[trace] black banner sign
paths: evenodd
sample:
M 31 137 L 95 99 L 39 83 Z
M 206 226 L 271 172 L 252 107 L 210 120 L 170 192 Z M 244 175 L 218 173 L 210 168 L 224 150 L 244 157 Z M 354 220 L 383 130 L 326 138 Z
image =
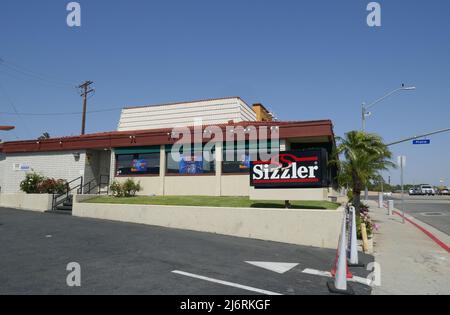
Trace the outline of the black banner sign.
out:
M 259 188 L 319 188 L 327 186 L 327 162 L 328 155 L 326 149 L 318 149 L 316 150 L 298 151 L 282 152 L 275 158 L 269 161 L 252 161 L 251 166 L 250 179 L 252 187 Z

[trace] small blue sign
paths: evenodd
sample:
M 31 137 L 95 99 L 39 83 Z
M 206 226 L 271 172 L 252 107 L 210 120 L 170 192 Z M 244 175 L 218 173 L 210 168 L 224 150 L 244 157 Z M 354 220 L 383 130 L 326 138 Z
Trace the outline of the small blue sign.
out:
M 413 143 L 415 145 L 426 145 L 431 144 L 431 140 L 425 139 L 427 140 L 414 140 Z

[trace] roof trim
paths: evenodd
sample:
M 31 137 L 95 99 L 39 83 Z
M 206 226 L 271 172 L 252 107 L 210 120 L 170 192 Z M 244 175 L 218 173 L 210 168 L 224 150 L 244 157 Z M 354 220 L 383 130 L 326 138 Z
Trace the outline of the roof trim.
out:
M 42 140 L 35 140 L 8 142 L 3 143 L 0 147 L 4 153 L 11 153 L 46 152 L 78 150 L 93 149 L 103 149 L 129 147 L 161 145 L 174 144 L 179 139 L 172 139 L 170 135 L 174 128 L 169 129 L 157 129 L 130 131 L 117 131 L 85 135 L 73 137 L 65 137 Z M 224 131 L 231 127 L 268 126 L 266 127 L 279 126 L 280 138 L 285 139 L 291 138 L 312 137 L 326 136 L 333 142 L 334 138 L 333 126 L 331 120 L 321 120 L 319 121 L 291 122 L 259 122 L 249 121 L 232 124 L 226 124 L 216 125 Z M 211 141 L 211 138 L 203 135 L 202 140 L 205 142 Z M 212 126 L 203 126 L 202 133 L 204 129 Z M 261 138 L 266 137 L 262 133 Z M 192 125 L 189 129 L 194 130 Z
M 251 108 L 241 97 L 237 96 L 234 96 L 230 97 L 214 98 L 206 99 L 194 100 L 190 101 L 178 102 L 171 103 L 155 104 L 146 105 L 138 106 L 128 106 L 123 108 L 123 110 L 131 109 L 135 109 L 153 107 L 168 106 L 186 104 L 198 103 L 202 102 L 215 101 L 226 100 L 237 99 L 243 102 L 247 107 Z

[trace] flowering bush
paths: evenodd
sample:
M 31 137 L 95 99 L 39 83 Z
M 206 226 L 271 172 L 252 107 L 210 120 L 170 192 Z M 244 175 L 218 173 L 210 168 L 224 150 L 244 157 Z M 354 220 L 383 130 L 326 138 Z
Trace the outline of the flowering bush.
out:
M 45 194 L 63 194 L 68 191 L 67 186 L 67 182 L 64 180 L 58 179 L 60 180 L 56 180 L 52 178 L 45 178 L 38 186 L 38 193 Z
M 367 204 L 361 203 L 360 206 L 360 212 L 361 214 L 365 214 L 369 213 L 369 206 Z
M 28 173 L 25 178 L 20 184 L 20 190 L 28 194 L 32 194 L 39 193 L 38 187 L 40 184 L 44 179 L 44 177 L 36 173 Z
M 25 178 L 20 184 L 20 190 L 28 194 L 62 194 L 67 192 L 67 182 L 61 179 L 57 180 L 49 178 L 47 178 L 36 173 L 28 173 Z
M 369 206 L 363 203 L 361 203 L 360 208 L 360 212 L 356 219 L 358 239 L 362 239 L 361 225 L 363 222 L 366 226 L 367 234 L 370 239 L 373 235 L 374 231 L 378 231 L 379 229 L 379 225 L 375 224 L 369 214 Z

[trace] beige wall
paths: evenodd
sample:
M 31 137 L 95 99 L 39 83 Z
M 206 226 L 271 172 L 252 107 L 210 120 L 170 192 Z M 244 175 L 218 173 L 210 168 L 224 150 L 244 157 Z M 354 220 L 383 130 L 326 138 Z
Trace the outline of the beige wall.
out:
M 51 210 L 52 204 L 52 195 L 42 194 L 36 194 L 14 193 L 0 193 L 0 206 L 2 207 L 18 209 L 28 210 L 32 211 L 43 212 Z
M 73 215 L 76 216 L 135 223 L 221 234 L 240 237 L 327 248 L 336 248 L 338 241 L 343 212 L 342 208 L 335 210 L 301 210 L 233 208 L 190 207 L 139 205 L 123 205 L 79 203 L 75 197 Z
M 161 195 L 160 188 L 161 190 L 161 178 L 159 177 L 118 177 L 114 178 L 119 182 L 123 182 L 128 179 L 130 178 L 137 182 L 141 183 L 142 190 L 137 194 L 146 196 L 153 195 Z
M 216 196 L 216 176 L 167 176 L 164 178 L 165 182 L 164 187 L 165 195 L 193 195 Z
M 249 187 L 250 179 L 250 175 L 226 175 L 221 177 L 221 196 L 249 196 L 249 192 L 250 186 Z
M 250 189 L 250 199 L 255 200 L 320 200 L 328 200 L 329 189 L 325 188 L 303 189 L 254 189 L 252 186 Z

